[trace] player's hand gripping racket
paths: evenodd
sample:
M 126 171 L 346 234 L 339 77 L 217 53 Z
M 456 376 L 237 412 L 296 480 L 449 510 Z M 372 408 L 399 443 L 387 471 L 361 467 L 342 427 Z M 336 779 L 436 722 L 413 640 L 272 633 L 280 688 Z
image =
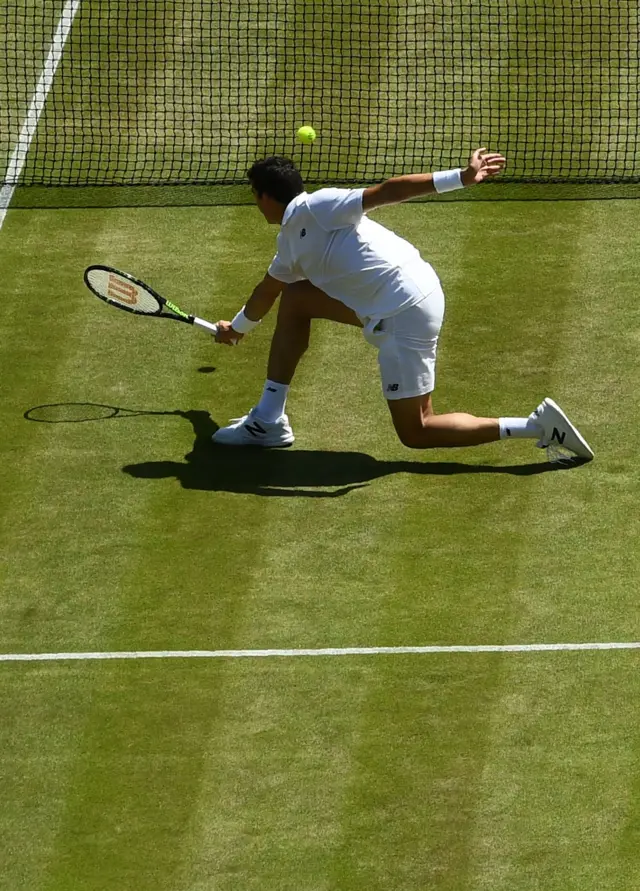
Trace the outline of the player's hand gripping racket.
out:
M 203 328 L 215 336 L 218 330 L 217 325 L 185 312 L 176 305 L 162 297 L 146 284 L 130 275 L 104 265 L 92 265 L 85 270 L 84 277 L 85 283 L 94 294 L 112 306 L 136 314 L 176 320 Z

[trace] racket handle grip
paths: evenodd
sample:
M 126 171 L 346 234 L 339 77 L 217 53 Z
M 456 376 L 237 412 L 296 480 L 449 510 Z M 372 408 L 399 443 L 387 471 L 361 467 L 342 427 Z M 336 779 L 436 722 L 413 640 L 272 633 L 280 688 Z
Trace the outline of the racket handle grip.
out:
M 198 326 L 208 331 L 215 337 L 218 331 L 218 325 L 199 318 L 194 316 L 194 325 Z M 237 343 L 237 339 L 232 342 L 236 345 Z
M 211 323 L 198 317 L 194 317 L 193 321 L 195 325 L 204 329 L 208 331 L 214 336 L 217 334 L 218 328 L 217 324 Z

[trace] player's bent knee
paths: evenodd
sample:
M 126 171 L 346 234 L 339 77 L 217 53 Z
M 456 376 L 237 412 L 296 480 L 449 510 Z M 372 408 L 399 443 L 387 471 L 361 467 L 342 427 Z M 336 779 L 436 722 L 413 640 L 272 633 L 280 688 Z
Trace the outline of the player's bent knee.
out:
M 436 447 L 436 443 L 431 437 L 427 428 L 422 427 L 414 427 L 400 428 L 396 427 L 397 434 L 400 441 L 405 447 L 413 449 L 423 449 Z
M 412 434 L 407 434 L 406 432 L 398 433 L 400 441 L 405 447 L 410 448 L 417 448 L 417 438 Z
M 423 449 L 437 446 L 436 438 L 427 423 L 428 419 L 433 413 L 430 393 L 424 396 L 410 397 L 404 399 L 387 401 L 390 410 L 395 430 L 401 443 L 409 448 L 418 449 Z

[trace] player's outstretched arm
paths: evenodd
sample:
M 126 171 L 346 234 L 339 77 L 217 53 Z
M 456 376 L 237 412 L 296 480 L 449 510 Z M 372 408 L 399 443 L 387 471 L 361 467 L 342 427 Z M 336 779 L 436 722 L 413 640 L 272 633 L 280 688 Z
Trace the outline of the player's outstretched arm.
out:
M 467 168 L 436 173 L 420 174 L 412 174 L 391 178 L 380 184 L 365 189 L 363 195 L 363 211 L 367 212 L 383 205 L 395 204 L 418 197 L 470 186 L 482 182 L 490 176 L 494 176 L 503 170 L 506 160 L 500 153 L 493 153 L 483 147 L 474 151 Z
M 245 306 L 239 311 L 231 322 L 223 320 L 218 321 L 218 331 L 216 337 L 217 342 L 229 345 L 236 345 L 244 335 L 254 328 L 269 311 L 285 286 L 284 282 L 277 280 L 267 273 L 264 278 L 254 289 Z

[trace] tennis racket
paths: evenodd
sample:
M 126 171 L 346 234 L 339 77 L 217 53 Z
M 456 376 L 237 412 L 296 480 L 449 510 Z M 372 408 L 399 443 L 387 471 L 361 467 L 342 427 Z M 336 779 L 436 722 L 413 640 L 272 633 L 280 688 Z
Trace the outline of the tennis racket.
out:
M 162 297 L 149 286 L 131 275 L 103 265 L 92 265 L 84 272 L 84 281 L 93 294 L 110 305 L 134 314 L 170 319 L 197 326 L 206 330 L 214 336 L 218 330 L 217 325 L 185 312 L 176 305 Z

